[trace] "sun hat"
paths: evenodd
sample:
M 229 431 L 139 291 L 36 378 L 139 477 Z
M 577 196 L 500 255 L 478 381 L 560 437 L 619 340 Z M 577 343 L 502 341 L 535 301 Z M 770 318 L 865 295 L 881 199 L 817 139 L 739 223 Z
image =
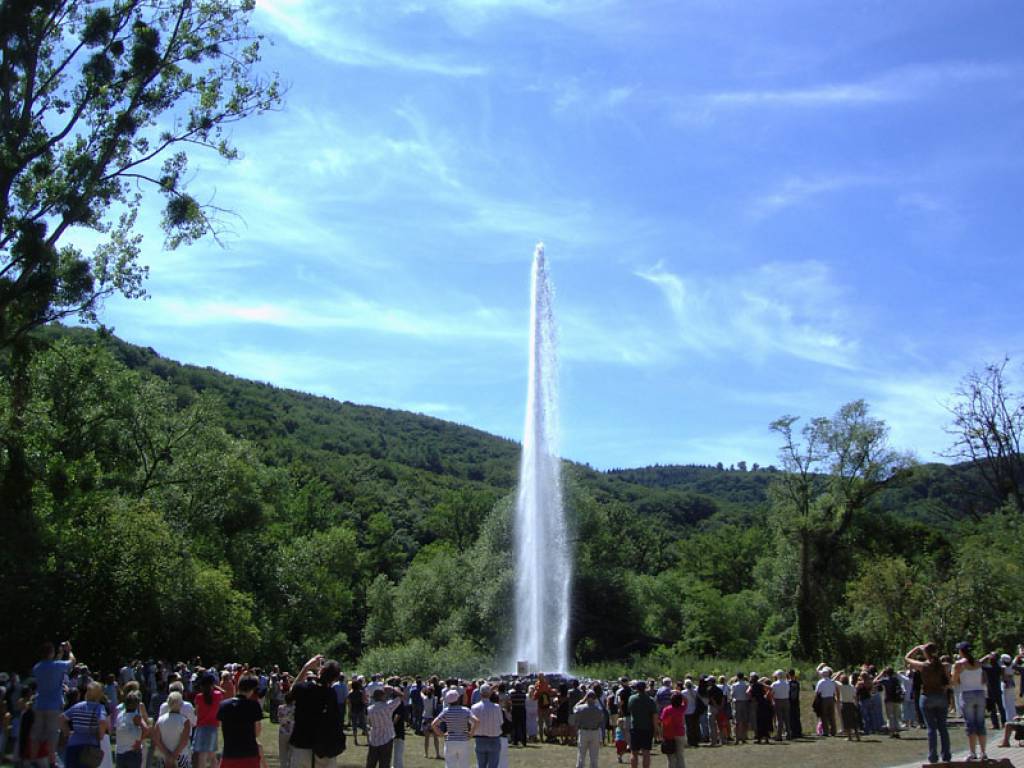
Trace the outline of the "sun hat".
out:
M 451 704 L 458 702 L 460 698 L 460 695 L 458 691 L 454 689 L 450 689 L 445 695 L 445 699 L 446 703 Z

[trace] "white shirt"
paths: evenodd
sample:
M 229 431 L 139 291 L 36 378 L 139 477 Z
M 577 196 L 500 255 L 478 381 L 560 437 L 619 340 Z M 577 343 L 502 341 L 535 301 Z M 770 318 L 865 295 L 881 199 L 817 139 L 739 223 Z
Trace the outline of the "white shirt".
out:
M 749 697 L 748 697 L 747 692 L 748 684 L 746 680 L 740 680 L 732 685 L 732 700 L 738 702 L 747 701 Z
M 478 719 L 479 723 L 476 733 L 477 736 L 492 737 L 499 737 L 501 734 L 504 717 L 499 705 L 488 700 L 482 700 L 471 707 L 472 715 Z
M 197 724 L 197 714 L 193 705 L 187 701 L 182 701 L 181 710 L 181 714 L 188 719 L 188 720 L 194 729 Z M 161 704 L 159 711 L 158 717 L 161 717 L 169 712 L 168 705 L 166 701 Z
M 177 746 L 185 729 L 187 721 L 186 717 L 179 713 L 174 713 L 168 712 L 159 718 L 157 722 L 157 727 L 160 732 L 160 738 L 165 748 L 169 751 L 173 751 Z M 186 743 L 182 753 L 191 753 L 191 745 Z
M 816 693 L 820 694 L 822 698 L 834 698 L 836 689 L 836 682 L 829 678 L 821 678 L 816 685 L 815 689 Z
M 789 681 L 782 679 L 778 679 L 770 685 L 775 701 L 785 700 L 789 700 Z

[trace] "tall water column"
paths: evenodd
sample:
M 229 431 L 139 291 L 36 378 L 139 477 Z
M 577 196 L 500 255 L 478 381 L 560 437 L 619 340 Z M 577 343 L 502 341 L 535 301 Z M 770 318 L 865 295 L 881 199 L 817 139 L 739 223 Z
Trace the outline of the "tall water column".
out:
M 553 292 L 546 269 L 543 243 L 537 243 L 532 266 L 528 390 L 514 530 L 516 553 L 515 630 L 515 661 L 528 661 L 530 667 L 542 671 L 568 672 L 568 639 L 570 583 L 572 572 L 564 515 L 558 441 L 558 364 L 556 331 L 552 307 Z

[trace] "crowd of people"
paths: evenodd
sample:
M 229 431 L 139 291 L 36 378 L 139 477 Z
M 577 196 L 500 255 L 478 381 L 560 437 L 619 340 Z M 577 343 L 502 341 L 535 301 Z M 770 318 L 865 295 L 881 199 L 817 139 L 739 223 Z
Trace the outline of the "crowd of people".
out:
M 910 650 L 900 668 L 865 665 L 837 670 L 819 663 L 813 681 L 804 682 L 793 668 L 766 675 L 739 672 L 731 677 L 704 675 L 659 679 L 578 680 L 555 674 L 470 680 L 375 675 L 345 677 L 338 663 L 315 655 L 294 676 L 276 666 L 267 669 L 240 664 L 205 666 L 198 660 L 176 663 L 134 661 L 103 675 L 76 661 L 70 643 L 44 644 L 42 657 L 24 683 L 17 674 L 0 674 L 0 755 L 28 768 L 218 768 L 268 768 L 259 739 L 264 717 L 278 724 L 279 768 L 334 768 L 350 734 L 355 745 L 364 738 L 367 768 L 404 768 L 406 739 L 422 739 L 425 758 L 444 759 L 446 768 L 469 768 L 473 752 L 479 768 L 507 768 L 511 749 L 543 742 L 575 746 L 577 768 L 597 768 L 601 747 L 614 745 L 617 762 L 649 768 L 654 747 L 667 758 L 668 768 L 683 768 L 685 751 L 700 747 L 831 737 L 859 740 L 865 733 L 897 738 L 908 729 L 927 728 L 930 763 L 952 759 L 947 722 L 951 714 L 964 719 L 972 759 L 986 758 L 987 722 L 1007 741 L 1024 727 L 1017 720 L 1017 696 L 1024 673 L 1024 645 L 1016 653 L 975 655 L 969 643 L 958 643 L 954 660 L 929 643 Z

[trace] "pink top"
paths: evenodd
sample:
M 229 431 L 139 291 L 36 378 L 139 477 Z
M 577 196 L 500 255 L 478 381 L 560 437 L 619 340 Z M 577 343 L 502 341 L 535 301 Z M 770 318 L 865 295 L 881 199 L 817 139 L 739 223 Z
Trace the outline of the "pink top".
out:
M 219 707 L 224 697 L 224 692 L 215 688 L 212 692 L 211 699 L 213 703 L 207 704 L 205 696 L 202 692 L 197 693 L 194 699 L 194 703 L 197 714 L 197 727 L 209 726 L 218 727 L 217 715 Z
M 680 706 L 669 705 L 663 708 L 659 716 L 662 725 L 663 735 L 663 739 L 680 738 L 685 735 L 685 722 L 684 718 L 686 710 L 686 701 L 684 700 Z

